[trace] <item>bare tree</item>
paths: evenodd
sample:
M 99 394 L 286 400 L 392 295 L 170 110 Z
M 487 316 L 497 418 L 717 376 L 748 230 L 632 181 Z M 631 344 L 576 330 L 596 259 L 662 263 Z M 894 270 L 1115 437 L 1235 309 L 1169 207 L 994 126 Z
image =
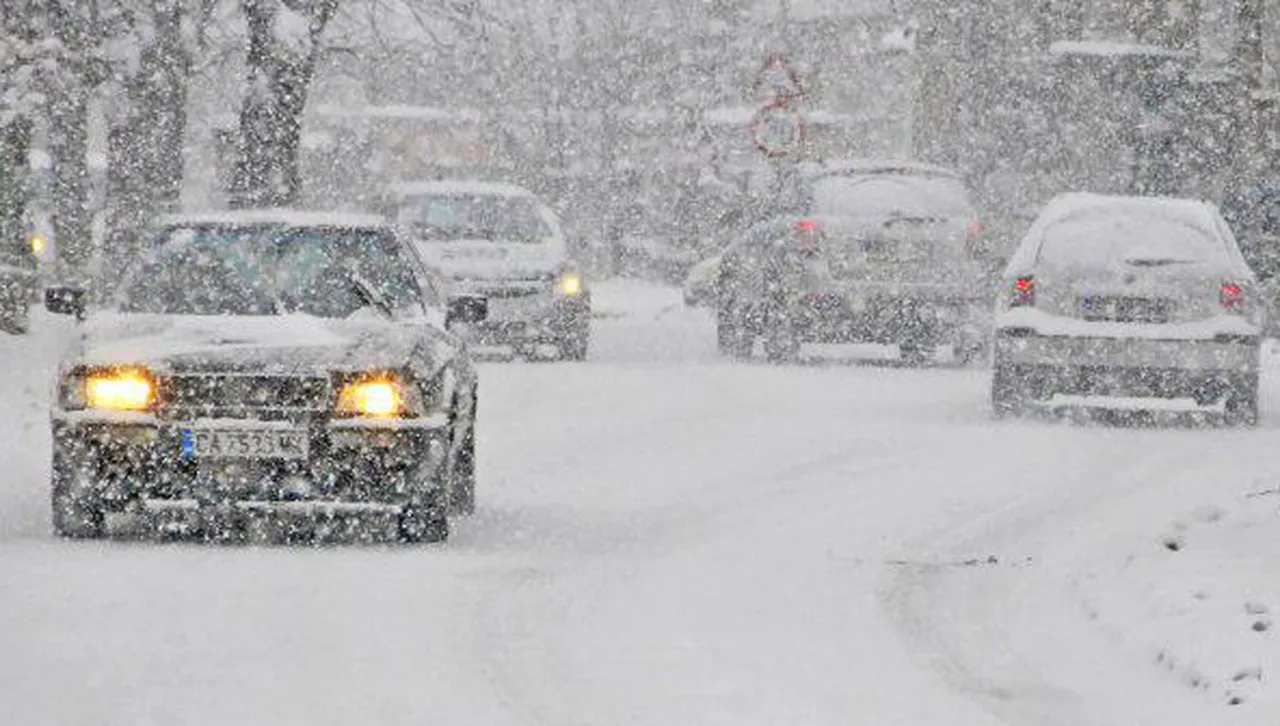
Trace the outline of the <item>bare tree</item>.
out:
M 27 251 L 23 215 L 27 200 L 26 186 L 33 127 L 32 112 L 36 100 L 33 79 L 38 56 L 37 39 L 38 35 L 26 2 L 15 2 L 0 9 L 0 96 L 8 101 L 0 112 L 0 265 L 28 266 L 32 259 Z
M 320 50 L 320 38 L 339 7 L 339 0 L 242 0 L 241 4 L 248 30 L 246 91 L 240 111 L 238 160 L 232 181 L 232 204 L 241 207 L 284 206 L 296 204 L 302 195 L 299 155 L 302 117 Z
M 117 0 L 113 10 L 127 19 L 120 45 L 130 49 L 126 58 L 112 58 L 111 96 L 117 104 L 111 115 L 108 143 L 108 172 L 106 196 L 107 249 L 105 253 L 108 274 L 129 258 L 138 244 L 138 232 L 159 209 L 177 207 L 182 191 L 188 93 L 195 54 L 204 47 L 206 29 L 213 15 L 218 0 Z

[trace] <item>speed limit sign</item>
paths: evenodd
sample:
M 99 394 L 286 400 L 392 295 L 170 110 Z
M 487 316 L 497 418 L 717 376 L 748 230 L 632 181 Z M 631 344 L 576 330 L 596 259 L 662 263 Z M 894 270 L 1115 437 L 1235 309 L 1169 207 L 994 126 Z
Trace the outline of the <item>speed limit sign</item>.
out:
M 800 111 L 781 101 L 762 108 L 757 113 L 752 123 L 752 136 L 758 150 L 764 155 L 771 158 L 784 157 L 796 152 L 805 139 L 806 133 L 804 118 Z

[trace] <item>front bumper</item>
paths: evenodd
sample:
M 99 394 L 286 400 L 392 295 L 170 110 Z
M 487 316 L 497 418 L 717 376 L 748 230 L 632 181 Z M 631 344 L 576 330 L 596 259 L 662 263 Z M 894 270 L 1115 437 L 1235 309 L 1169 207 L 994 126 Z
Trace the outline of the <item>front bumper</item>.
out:
M 443 486 L 442 475 L 450 444 L 447 417 L 417 420 L 411 426 L 363 426 L 342 422 L 297 425 L 290 430 L 304 434 L 309 446 L 304 458 L 197 458 L 186 444 L 191 428 L 233 427 L 234 431 L 254 431 L 256 423 L 263 423 L 263 430 L 281 431 L 280 422 L 167 422 L 141 415 L 118 421 L 77 414 L 54 417 L 52 428 L 55 455 L 63 466 L 79 473 L 74 478 L 75 495 L 99 501 L 108 513 L 190 508 L 247 511 L 264 508 L 335 513 L 397 509 Z
M 468 326 L 467 337 L 473 344 L 488 346 L 509 346 L 522 347 L 543 344 L 556 344 L 571 336 L 580 335 L 589 324 L 590 314 L 590 297 L 585 294 L 575 297 L 546 297 L 541 299 L 519 300 L 488 299 L 488 318 L 482 322 Z

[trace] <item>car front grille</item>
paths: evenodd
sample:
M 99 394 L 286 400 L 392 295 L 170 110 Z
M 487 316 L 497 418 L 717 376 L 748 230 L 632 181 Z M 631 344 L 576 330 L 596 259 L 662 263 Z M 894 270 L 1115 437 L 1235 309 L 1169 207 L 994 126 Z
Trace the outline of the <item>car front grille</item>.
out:
M 1169 300 L 1137 297 L 1107 296 L 1086 296 L 1079 299 L 1081 314 L 1085 320 L 1093 322 L 1107 322 L 1161 324 L 1169 322 L 1172 305 Z
M 166 411 L 174 418 L 216 417 L 273 419 L 326 410 L 330 404 L 330 381 L 323 377 L 303 377 L 248 374 L 198 374 L 184 373 L 168 379 L 161 383 L 160 398 Z

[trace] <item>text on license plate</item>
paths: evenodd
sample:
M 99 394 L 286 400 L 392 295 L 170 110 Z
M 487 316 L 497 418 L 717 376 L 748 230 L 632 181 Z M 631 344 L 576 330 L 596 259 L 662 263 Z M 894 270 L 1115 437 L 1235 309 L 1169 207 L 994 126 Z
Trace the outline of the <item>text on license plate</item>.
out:
M 306 433 L 297 431 L 259 430 L 196 430 L 183 430 L 182 444 L 183 454 L 186 458 L 288 459 L 302 459 L 307 457 L 309 441 Z

